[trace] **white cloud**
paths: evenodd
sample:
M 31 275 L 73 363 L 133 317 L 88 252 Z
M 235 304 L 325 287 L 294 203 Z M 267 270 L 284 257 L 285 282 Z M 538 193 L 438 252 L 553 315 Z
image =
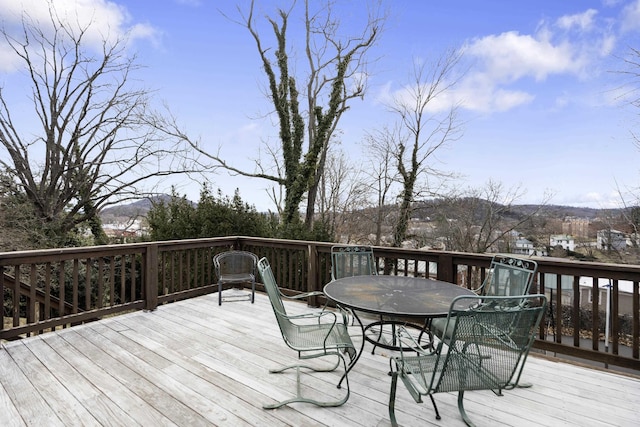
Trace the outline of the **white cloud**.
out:
M 0 15 L 3 19 L 2 26 L 9 32 L 15 30 L 20 32 L 22 16 L 26 16 L 38 25 L 40 29 L 46 33 L 52 30 L 50 10 L 54 12 L 58 19 L 68 24 L 71 29 L 76 31 L 80 28 L 87 28 L 84 37 L 85 47 L 101 48 L 102 41 L 126 37 L 131 41 L 142 38 L 149 39 L 153 42 L 157 41 L 158 31 L 148 24 L 132 23 L 132 18 L 125 7 L 108 0 L 19 0 L 0 0 Z M 11 70 L 14 54 L 6 51 L 8 47 L 0 45 L 0 59 L 9 59 L 0 66 L 6 71 Z
M 610 55 L 614 49 L 618 39 L 612 30 L 613 25 L 609 18 L 599 18 L 599 12 L 593 8 L 583 12 L 560 17 L 552 24 L 542 20 L 534 33 L 528 34 L 512 31 L 481 37 L 468 41 L 464 47 L 465 55 L 473 60 L 474 66 L 462 85 L 465 89 L 460 91 L 462 105 L 471 110 L 483 112 L 504 111 L 533 101 L 535 97 L 531 90 L 531 83 L 542 84 L 551 76 L 574 76 L 580 79 L 588 79 L 600 73 L 600 60 Z M 638 11 L 638 18 L 635 22 L 640 22 L 640 0 L 634 3 Z M 563 105 L 561 101 L 556 107 Z M 528 87 L 522 86 L 523 81 Z
M 631 3 L 623 8 L 622 12 L 621 21 L 621 30 L 624 32 L 632 31 L 636 31 L 640 30 L 640 0 L 636 0 Z
M 524 91 L 513 89 L 505 89 L 498 86 L 484 73 L 472 73 L 452 92 L 452 97 L 455 98 L 462 108 L 469 110 L 483 113 L 500 112 L 507 111 L 517 106 L 527 104 L 533 101 L 535 96 Z
M 607 193 L 591 191 L 593 192 L 589 192 L 569 195 L 562 198 L 555 203 L 573 206 L 596 207 L 603 209 L 611 209 L 620 208 L 622 203 L 619 194 L 613 191 Z
M 469 110 L 483 113 L 502 112 L 534 101 L 539 93 L 548 92 L 543 90 L 537 91 L 536 86 L 544 84 L 552 76 L 569 77 L 583 81 L 596 78 L 608 69 L 603 60 L 610 58 L 620 40 L 616 31 L 618 22 L 609 16 L 602 15 L 598 10 L 591 8 L 581 12 L 562 16 L 554 20 L 540 21 L 535 31 L 530 34 L 514 31 L 488 35 L 468 40 L 462 48 L 466 60 L 473 64 L 469 71 L 453 90 L 447 93 L 431 105 L 430 111 L 441 111 L 455 103 Z M 554 109 L 575 104 L 575 100 L 589 101 L 584 95 L 564 91 L 563 87 L 558 87 L 558 94 L 550 93 Z M 634 0 L 625 10 L 624 19 L 640 31 L 640 0 Z M 394 92 L 387 86 L 379 99 L 387 99 L 401 95 L 403 90 Z M 408 99 L 405 94 L 401 99 Z
M 197 7 L 202 5 L 202 1 L 200 0 L 177 0 L 175 1 L 179 4 L 187 5 L 188 6 Z
M 560 73 L 576 73 L 585 65 L 571 44 L 567 42 L 561 42 L 554 45 L 545 32 L 537 37 L 529 35 L 522 35 L 516 32 L 508 32 L 497 35 L 493 35 L 475 40 L 465 47 L 465 52 L 477 59 L 478 64 L 482 70 L 500 83 L 508 83 L 526 77 L 532 77 L 538 81 L 544 80 L 549 74 Z
M 561 28 L 566 30 L 570 30 L 574 28 L 577 28 L 582 31 L 586 31 L 592 29 L 594 25 L 595 20 L 594 19 L 598 12 L 594 9 L 589 9 L 581 14 L 567 15 L 563 16 L 557 20 L 557 25 Z

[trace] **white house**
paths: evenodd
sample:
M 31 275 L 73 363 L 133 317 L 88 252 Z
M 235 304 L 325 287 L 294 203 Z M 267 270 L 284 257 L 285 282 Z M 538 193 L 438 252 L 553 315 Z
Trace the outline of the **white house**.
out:
M 561 246 L 564 250 L 575 251 L 575 240 L 572 235 L 559 234 L 557 235 L 550 235 L 550 246 L 552 247 Z
M 621 250 L 625 249 L 627 244 L 627 240 L 625 234 L 619 231 L 612 229 L 605 229 L 597 231 L 597 248 L 604 250 L 610 249 L 617 250 Z
M 535 251 L 533 243 L 529 240 L 525 238 L 519 238 L 515 240 L 515 246 L 512 250 L 512 253 L 516 254 L 527 255 L 534 255 L 536 251 Z

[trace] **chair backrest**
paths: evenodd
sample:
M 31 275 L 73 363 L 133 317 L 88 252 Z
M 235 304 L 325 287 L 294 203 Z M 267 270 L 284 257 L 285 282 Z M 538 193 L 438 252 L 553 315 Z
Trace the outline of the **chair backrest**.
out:
M 216 254 L 213 258 L 213 262 L 218 278 L 224 275 L 240 275 L 238 274 L 255 275 L 256 267 L 257 267 L 258 257 L 253 253 L 246 251 L 232 250 Z
M 372 275 L 377 275 L 378 273 L 372 248 L 369 246 L 360 246 L 347 245 L 343 246 L 333 246 L 331 249 L 331 260 L 332 266 L 331 275 L 333 280 L 345 277 Z
M 527 294 L 533 282 L 537 268 L 537 264 L 534 260 L 517 258 L 508 256 L 496 255 L 493 258 L 487 275 L 480 291 L 481 294 L 487 296 L 517 296 Z
M 258 262 L 258 270 L 260 274 L 271 304 L 279 326 L 284 339 L 288 342 L 288 336 L 293 326 L 287 315 L 278 286 L 269 263 L 267 259 L 263 257 Z
M 518 371 L 519 364 L 525 360 L 533 343 L 542 317 L 546 309 L 547 301 L 543 294 L 516 297 L 494 297 L 464 296 L 458 297 L 452 302 L 448 318 L 448 323 L 454 319 L 451 336 L 444 339 L 438 350 L 447 349 L 446 354 L 441 353 L 437 360 L 430 388 L 437 392 L 490 389 L 496 391 L 512 385 L 514 376 Z

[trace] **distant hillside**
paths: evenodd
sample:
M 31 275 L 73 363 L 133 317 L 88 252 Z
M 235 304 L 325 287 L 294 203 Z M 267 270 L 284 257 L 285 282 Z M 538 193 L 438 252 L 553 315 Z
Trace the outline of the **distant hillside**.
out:
M 540 211 L 539 215 L 553 218 L 578 217 L 592 220 L 596 218 L 605 211 L 601 209 L 567 206 L 561 205 L 547 205 Z M 437 200 L 428 200 L 415 203 L 414 217 L 421 219 L 432 217 L 442 208 L 438 205 L 442 202 Z M 503 212 L 504 216 L 514 219 L 527 217 L 539 209 L 539 205 L 527 204 L 522 204 L 518 205 L 513 205 L 510 209 Z M 619 209 L 607 210 L 609 215 L 618 213 Z M 481 209 L 482 203 L 471 203 L 470 205 Z
M 594 219 L 603 213 L 603 209 L 557 205 L 548 205 L 541 211 L 549 217 L 561 218 L 569 216 L 590 219 Z M 515 205 L 513 209 L 524 214 L 529 214 L 538 209 L 538 205 L 530 205 L 525 204 L 521 205 Z M 616 213 L 621 209 L 612 209 L 606 211 L 610 213 Z
M 109 207 L 102 210 L 101 215 L 104 221 L 113 218 L 122 218 L 120 217 L 132 218 L 146 215 L 153 205 L 153 201 L 169 201 L 172 197 L 169 195 L 160 195 L 152 199 L 148 198 L 132 202 L 132 203 Z
M 122 217 L 131 218 L 139 216 L 144 216 L 152 208 L 152 200 L 147 198 L 127 204 L 110 207 L 103 210 L 101 214 L 103 220 L 118 217 Z M 558 205 L 548 205 L 542 210 L 541 214 L 551 218 L 563 218 L 569 216 L 589 219 L 593 220 L 603 213 L 604 209 L 577 207 Z M 436 201 L 424 201 L 416 203 L 415 213 L 418 218 L 428 218 L 434 212 Z M 539 208 L 538 205 L 526 204 L 512 206 L 509 216 L 517 217 L 521 215 L 526 217 Z M 160 200 L 169 201 L 172 197 L 169 195 L 160 195 L 153 200 Z M 620 209 L 607 210 L 607 214 L 617 213 Z

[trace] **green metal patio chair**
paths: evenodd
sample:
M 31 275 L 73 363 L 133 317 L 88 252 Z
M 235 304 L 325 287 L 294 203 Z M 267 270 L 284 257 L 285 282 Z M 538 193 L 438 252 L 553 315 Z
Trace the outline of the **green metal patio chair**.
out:
M 218 282 L 218 294 L 219 306 L 224 301 L 250 300 L 254 304 L 255 292 L 255 277 L 258 258 L 255 254 L 246 251 L 232 250 L 216 254 L 213 258 L 213 262 Z M 222 293 L 223 287 L 228 285 L 237 286 L 242 285 L 247 283 L 251 283 L 251 293 L 248 295 L 236 295 L 223 297 Z
M 339 278 L 366 275 L 377 275 L 378 273 L 372 248 L 368 246 L 337 245 L 331 248 L 331 277 L 333 281 Z
M 377 275 L 378 273 L 374 255 L 372 247 L 360 245 L 334 245 L 331 249 L 331 280 L 333 281 L 337 279 L 356 276 Z M 351 310 L 342 308 L 345 315 L 351 318 L 350 324 L 354 325 L 354 316 Z
M 340 406 L 348 400 L 350 392 L 347 374 L 357 359 L 357 352 L 349 334 L 344 317 L 327 310 L 315 311 L 297 315 L 288 315 L 281 299 L 285 296 L 280 292 L 267 259 L 263 258 L 258 261 L 258 269 L 260 273 L 283 338 L 287 345 L 298 353 L 298 358 L 304 360 L 329 356 L 336 356 L 336 364 L 328 368 L 317 368 L 309 365 L 297 364 L 270 370 L 270 373 L 280 373 L 286 370 L 295 368 L 297 377 L 297 392 L 296 397 L 273 404 L 264 405 L 264 409 L 273 409 L 295 402 L 304 402 L 323 407 Z M 328 372 L 336 370 L 342 362 L 344 373 L 337 387 L 341 388 L 342 380 L 346 385 L 346 394 L 341 399 L 332 401 L 321 401 L 305 397 L 301 394 L 301 384 L 300 379 L 301 369 L 307 369 L 317 372 Z
M 452 302 L 446 322 L 453 323 L 450 334 L 432 350 L 424 350 L 403 327 L 398 330 L 398 338 L 414 349 L 410 352 L 402 351 L 400 356 L 391 359 L 392 378 L 389 405 L 389 414 L 393 426 L 398 426 L 395 415 L 395 401 L 397 382 L 400 378 L 416 402 L 422 404 L 422 396 L 429 396 L 436 414 L 436 419 L 441 419 L 433 394 L 458 391 L 458 408 L 465 423 L 470 426 L 474 425 L 465 411 L 463 401 L 465 391 L 478 390 L 491 390 L 498 395 L 518 382 L 521 370 L 517 368 L 523 366 L 535 338 L 536 331 L 546 308 L 547 300 L 542 294 L 516 297 L 494 297 L 464 296 L 458 297 Z
M 537 264 L 534 260 L 524 259 L 509 256 L 497 255 L 492 258 L 486 277 L 479 288 L 474 289 L 475 293 L 482 296 L 513 296 L 526 295 L 529 291 L 537 270 Z M 445 336 L 450 334 L 450 331 L 445 328 L 447 322 L 445 318 L 437 318 L 430 321 L 429 328 L 430 332 L 441 339 Z M 449 328 L 453 328 L 453 323 L 449 323 Z

